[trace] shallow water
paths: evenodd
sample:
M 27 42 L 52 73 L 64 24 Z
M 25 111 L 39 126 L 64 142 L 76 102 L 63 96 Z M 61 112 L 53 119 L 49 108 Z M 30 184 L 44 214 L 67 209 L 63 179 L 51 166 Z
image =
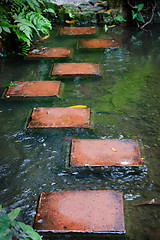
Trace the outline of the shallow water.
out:
M 107 50 L 81 51 L 76 48 L 79 37 L 60 37 L 56 35 L 58 28 L 54 29 L 52 34 L 43 46 L 62 46 L 74 48 L 73 57 L 68 62 L 92 62 L 101 64 L 102 78 L 85 78 L 79 77 L 62 79 L 65 85 L 63 93 L 61 98 L 54 98 L 30 100 L 24 100 L 0 99 L 0 146 L 1 150 L 0 175 L 1 190 L 0 199 L 1 204 L 9 211 L 18 206 L 22 209 L 19 220 L 32 225 L 34 220 L 38 198 L 41 191 L 103 189 L 110 190 L 119 190 L 123 192 L 126 224 L 126 239 L 146 240 L 150 236 L 150 232 L 159 232 L 160 220 L 159 206 L 144 206 L 134 207 L 135 204 L 156 198 L 160 199 L 160 153 L 159 149 L 160 141 L 160 115 L 159 91 L 160 33 L 159 26 L 152 26 L 152 32 L 145 32 L 118 26 L 106 33 L 99 27 L 96 38 L 116 38 L 121 40 L 121 49 Z M 81 138 L 116 138 L 120 139 L 125 138 L 138 139 L 142 157 L 144 162 L 142 169 L 123 168 L 101 168 L 97 170 L 91 169 L 79 171 L 66 169 L 66 156 L 69 142 L 64 139 L 69 136 L 73 136 Z M 86 105 L 91 108 L 91 129 L 36 129 L 30 130 L 24 128 L 28 116 L 33 107 L 58 106 L 69 106 L 78 104 Z M 13 58 L 5 60 L 0 60 L 1 73 L 0 78 L 0 86 L 15 80 L 23 81 L 30 80 L 46 80 L 50 79 L 49 73 L 55 61 L 28 61 Z M 72 238 L 72 236 L 60 236 L 56 239 Z M 1 96 L 4 89 L 0 88 Z M 101 239 L 101 236 L 96 236 L 96 239 Z M 81 235 L 75 239 L 82 239 Z

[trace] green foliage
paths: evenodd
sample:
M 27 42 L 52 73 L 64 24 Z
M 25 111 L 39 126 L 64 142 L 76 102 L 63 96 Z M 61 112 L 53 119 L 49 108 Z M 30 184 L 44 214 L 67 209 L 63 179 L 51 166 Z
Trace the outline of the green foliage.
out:
M 17 83 L 12 82 L 10 83 L 2 86 L 2 87 L 6 87 L 18 85 L 21 83 Z
M 32 227 L 21 222 L 18 222 L 15 220 L 19 214 L 21 209 L 19 208 L 14 209 L 13 211 L 7 214 L 5 210 L 3 209 L 1 205 L 0 206 L 0 240 L 9 240 L 13 239 L 18 240 L 31 240 L 29 239 L 36 240 L 41 240 L 41 239 L 40 235 L 36 232 L 34 231 Z
M 135 10 L 132 10 L 132 19 L 134 20 L 135 19 L 139 22 L 143 22 L 144 23 L 145 22 L 143 17 L 140 12 L 144 7 L 144 3 L 140 3 L 142 4 L 139 4 L 133 7 Z
M 22 53 L 26 54 L 26 53 L 30 46 L 33 37 L 35 33 L 36 34 L 41 38 L 41 34 L 49 34 L 49 32 L 52 28 L 50 21 L 46 18 L 43 14 L 50 12 L 54 13 L 54 9 L 49 8 L 48 10 L 47 5 L 47 1 L 45 0 L 23 0 L 5 1 L 3 0 L 0 4 L 0 34 L 3 40 L 5 39 L 6 34 L 15 34 L 18 41 L 16 45 L 21 46 L 21 50 L 20 53 Z
M 107 32 L 108 31 L 108 27 L 105 23 L 104 27 L 104 31 Z
M 119 15 L 115 17 L 114 20 L 116 22 L 126 22 L 126 20 L 121 16 Z

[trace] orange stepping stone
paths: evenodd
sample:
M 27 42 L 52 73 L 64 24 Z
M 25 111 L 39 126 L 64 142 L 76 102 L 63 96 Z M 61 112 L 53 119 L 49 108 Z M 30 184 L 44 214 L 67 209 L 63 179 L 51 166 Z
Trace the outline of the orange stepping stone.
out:
M 59 81 L 26 81 L 22 82 L 18 81 L 14 81 L 13 84 L 18 84 L 16 85 L 9 86 L 7 91 L 5 95 L 6 98 L 15 97 L 43 97 L 58 96 L 61 82 Z
M 96 34 L 96 27 L 61 27 L 59 34 L 62 35 L 91 35 Z
M 70 48 L 58 47 L 41 47 L 39 48 L 33 49 L 33 50 L 28 52 L 27 57 L 28 59 L 45 58 L 65 58 L 70 57 L 71 53 L 71 49 Z
M 81 40 L 79 44 L 79 47 L 82 48 L 118 48 L 120 47 L 120 43 L 119 40 L 111 39 L 83 39 L 85 40 Z
M 103 190 L 88 190 L 84 191 L 59 191 L 44 193 L 46 192 L 41 192 L 38 207 L 34 225 L 34 229 L 39 232 L 47 231 L 51 231 L 53 233 L 72 233 L 70 232 L 79 233 L 117 233 L 121 234 L 125 233 L 123 202 L 122 193 L 117 191 Z
M 137 140 L 126 139 L 122 140 L 116 139 L 73 139 L 71 143 L 71 147 L 70 164 L 72 166 L 141 166 L 142 164 L 141 159 L 140 152 Z
M 99 64 L 91 63 L 55 63 L 52 71 L 52 75 L 55 76 L 74 76 L 78 75 L 83 76 L 91 75 L 94 76 L 99 76 L 100 74 L 100 69 Z
M 67 128 L 68 127 L 81 127 L 88 128 L 89 126 L 90 113 L 90 109 L 88 108 L 75 108 L 59 107 L 55 108 L 51 107 L 46 108 L 42 107 L 38 107 L 33 109 L 33 111 L 31 115 L 31 119 L 28 125 L 29 128 L 50 128 L 50 127 L 54 128 L 61 127 Z

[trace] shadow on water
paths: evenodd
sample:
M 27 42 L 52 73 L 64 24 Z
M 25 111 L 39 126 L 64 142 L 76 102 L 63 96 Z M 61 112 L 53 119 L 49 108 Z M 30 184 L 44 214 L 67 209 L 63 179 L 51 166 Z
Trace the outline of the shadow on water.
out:
M 29 100 L 0 99 L 0 106 L 0 146 L 1 150 L 0 175 L 1 188 L 0 201 L 8 211 L 17 207 L 21 207 L 20 220 L 32 225 L 34 220 L 38 197 L 41 191 L 68 190 L 84 190 L 89 189 L 93 190 L 108 189 L 123 191 L 126 228 L 126 236 L 80 235 L 54 235 L 52 239 L 135 239 L 139 240 L 154 239 L 154 234 L 158 234 L 160 214 L 158 206 L 133 206 L 137 203 L 159 197 L 160 182 L 159 178 L 160 168 L 159 153 L 160 139 L 160 118 L 159 89 L 160 33 L 159 28 L 153 26 L 153 32 L 152 36 L 147 32 L 138 32 L 133 29 L 118 27 L 105 34 L 102 28 L 98 30 L 97 38 L 118 38 L 121 42 L 121 49 L 97 51 L 81 51 L 76 48 L 78 39 L 54 37 L 54 32 L 44 46 L 64 46 L 74 48 L 73 58 L 68 61 L 73 62 L 92 62 L 101 64 L 102 77 L 97 79 L 77 77 L 70 79 L 62 79 L 64 86 L 63 94 L 61 98 Z M 70 137 L 85 138 L 116 138 L 120 139 L 125 138 L 138 139 L 143 161 L 142 169 L 127 168 L 71 169 L 66 168 L 67 149 Z M 26 120 L 30 112 L 35 107 L 68 106 L 77 105 L 86 105 L 91 108 L 91 129 L 24 129 Z M 55 61 L 26 61 L 18 59 L 8 59 L 0 61 L 1 73 L 0 79 L 1 86 L 15 80 L 27 81 L 36 80 L 46 80 L 50 79 L 49 73 Z M 0 87 L 0 95 L 4 89 Z

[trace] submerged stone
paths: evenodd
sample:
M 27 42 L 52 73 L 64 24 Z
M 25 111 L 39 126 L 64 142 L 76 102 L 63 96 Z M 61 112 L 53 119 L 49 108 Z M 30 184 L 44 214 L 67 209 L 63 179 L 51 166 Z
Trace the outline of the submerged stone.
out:
M 51 107 L 36 107 L 38 108 L 34 108 L 31 117 L 30 121 L 28 125 L 29 128 L 55 128 L 60 127 L 58 128 L 77 127 L 81 127 L 88 128 L 90 123 L 89 121 L 90 117 L 90 109 L 88 108 L 75 108 L 59 107 L 55 108 Z
M 15 84 L 16 85 L 9 86 L 7 91 L 5 95 L 6 98 L 15 97 L 43 97 L 58 96 L 61 82 L 59 81 L 26 81 L 22 82 L 18 81 L 14 81 L 13 84 Z
M 71 143 L 70 165 L 71 166 L 141 166 L 142 164 L 141 159 L 140 152 L 137 140 L 127 139 L 120 140 L 118 139 L 73 139 Z
M 70 57 L 71 53 L 71 49 L 70 48 L 58 47 L 42 47 L 34 49 L 28 53 L 26 59 L 33 59 L 31 60 L 42 58 L 65 58 Z
M 36 231 L 58 233 L 72 233 L 70 232 L 79 233 L 110 233 L 114 234 L 117 233 L 121 234 L 126 232 L 125 231 L 123 203 L 122 193 L 117 191 L 103 190 L 88 190 L 84 191 L 56 191 L 46 193 L 42 192 L 40 196 L 34 227 Z
M 118 48 L 120 47 L 120 43 L 119 40 L 111 39 L 84 39 L 82 40 L 81 40 L 79 44 L 79 48 Z
M 100 68 L 99 64 L 91 63 L 55 63 L 52 72 L 52 76 L 78 76 L 76 75 L 82 76 L 86 76 L 90 75 L 95 76 L 99 76 L 100 74 Z
M 96 27 L 61 27 L 60 32 L 59 34 L 62 35 L 92 35 L 96 34 Z

